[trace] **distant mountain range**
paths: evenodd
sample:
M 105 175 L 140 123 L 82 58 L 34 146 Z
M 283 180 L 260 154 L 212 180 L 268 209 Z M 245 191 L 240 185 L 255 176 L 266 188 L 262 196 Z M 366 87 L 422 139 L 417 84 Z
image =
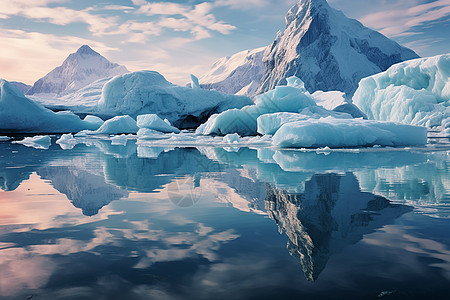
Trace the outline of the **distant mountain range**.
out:
M 99 79 L 127 73 L 128 71 L 126 67 L 109 61 L 104 57 L 86 45 L 82 45 L 76 52 L 69 55 L 61 66 L 57 67 L 42 78 L 36 81 L 27 94 L 31 95 L 36 94 L 54 94 L 60 96 L 65 95 L 78 90 Z
M 379 33 L 364 26 L 356 20 L 347 18 L 341 11 L 331 8 L 325 0 L 300 0 L 298 4 L 292 7 L 286 15 L 286 28 L 284 32 L 278 32 L 275 41 L 267 47 L 241 52 L 228 58 L 223 58 L 217 61 L 209 72 L 200 78 L 200 84 L 207 88 L 212 88 L 222 91 L 251 95 L 261 93 L 272 89 L 277 85 L 286 84 L 285 78 L 295 75 L 305 82 L 305 86 L 309 92 L 338 90 L 350 95 L 356 90 L 359 80 L 365 77 L 384 71 L 393 64 L 418 57 L 415 52 L 402 46 Z M 252 88 L 244 88 L 252 83 Z M 244 74 L 246 81 L 241 80 Z

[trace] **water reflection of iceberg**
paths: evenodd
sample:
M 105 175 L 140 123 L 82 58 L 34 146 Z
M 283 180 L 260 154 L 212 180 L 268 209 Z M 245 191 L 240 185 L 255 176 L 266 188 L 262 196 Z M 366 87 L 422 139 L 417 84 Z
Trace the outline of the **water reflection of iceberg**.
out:
M 96 215 L 101 208 L 106 205 L 115 200 L 117 200 L 128 195 L 128 192 L 120 189 L 113 185 L 105 183 L 103 176 L 95 175 L 87 172 L 87 171 L 73 167 L 65 166 L 49 166 L 49 167 L 38 168 L 37 174 L 43 179 L 50 180 L 53 187 L 60 192 L 66 195 L 75 207 L 80 208 L 83 214 L 89 216 Z
M 385 225 L 393 223 L 395 219 L 413 209 L 408 206 L 393 204 L 385 198 L 361 191 L 357 180 L 351 172 L 344 175 L 332 174 L 316 174 L 306 183 L 304 193 L 294 194 L 268 185 L 266 204 L 266 209 L 270 217 L 275 220 L 281 230 L 286 233 L 289 240 L 287 247 L 291 255 L 295 257 L 300 261 L 304 274 L 308 280 L 315 281 L 324 269 L 331 255 L 340 251 L 348 245 L 354 244 L 361 240 L 364 236 Z
M 419 207 L 439 204 L 448 206 L 450 202 L 450 157 L 445 151 L 437 152 L 430 152 L 395 149 L 391 151 L 383 150 L 369 150 L 358 152 L 331 152 L 327 153 L 305 152 L 293 150 L 243 149 L 236 153 L 231 153 L 219 148 L 207 150 L 200 149 L 208 158 L 237 167 L 251 168 L 256 170 L 256 176 L 258 180 L 269 183 L 276 187 L 292 193 L 303 193 L 305 189 L 305 182 L 311 179 L 314 174 L 321 173 L 330 173 L 343 174 L 351 171 L 357 178 L 360 184 L 361 190 L 381 195 L 395 201 L 399 201 Z M 438 213 L 433 216 L 440 216 Z
M 171 182 L 176 177 L 181 177 L 187 175 L 196 176 L 196 174 L 214 172 L 220 172 L 222 168 L 219 163 L 208 159 L 204 156 L 195 148 L 183 149 L 178 148 L 167 152 L 162 152 L 155 158 L 141 158 L 135 153 L 124 159 L 108 155 L 104 157 L 104 170 L 107 181 L 116 185 L 133 191 L 146 192 L 152 192 Z M 151 148 L 146 151 L 150 152 Z

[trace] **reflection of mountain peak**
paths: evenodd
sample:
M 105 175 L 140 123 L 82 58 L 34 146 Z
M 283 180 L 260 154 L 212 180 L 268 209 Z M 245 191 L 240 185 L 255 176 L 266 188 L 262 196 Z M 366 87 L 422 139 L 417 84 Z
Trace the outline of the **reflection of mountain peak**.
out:
M 83 214 L 89 216 L 96 215 L 101 208 L 113 201 L 122 198 L 128 194 L 127 192 L 123 191 L 112 185 L 105 183 L 104 176 L 94 175 L 83 170 L 73 168 L 64 166 L 58 166 L 54 167 L 45 167 L 38 169 L 38 174 L 44 179 L 52 180 L 51 183 L 55 189 L 64 194 L 65 194 L 75 207 L 82 209 Z
M 372 232 L 377 228 L 390 223 L 401 215 L 409 211 L 409 207 L 391 204 L 389 200 L 382 197 L 360 191 L 358 182 L 351 172 L 344 175 L 330 174 L 314 175 L 305 185 L 305 192 L 301 194 L 293 194 L 276 188 L 268 187 L 266 202 L 266 208 L 270 217 L 274 219 L 282 231 L 284 231 L 289 239 L 287 247 L 291 255 L 300 260 L 305 275 L 308 280 L 315 281 L 326 266 L 328 259 L 332 254 L 340 251 L 348 245 L 356 243 L 362 239 L 364 235 Z

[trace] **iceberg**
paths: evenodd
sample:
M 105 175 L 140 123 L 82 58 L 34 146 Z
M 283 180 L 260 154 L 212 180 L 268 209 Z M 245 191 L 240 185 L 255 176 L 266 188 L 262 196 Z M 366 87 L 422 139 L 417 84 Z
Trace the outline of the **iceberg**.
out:
M 290 78 L 289 84 L 294 86 L 278 86 L 273 90 L 267 92 L 257 97 L 254 105 L 249 105 L 239 109 L 231 109 L 219 114 L 211 116 L 209 120 L 198 128 L 196 133 L 205 135 L 212 134 L 226 135 L 227 134 L 236 133 L 242 136 L 257 134 L 257 118 L 262 115 L 279 112 L 292 112 L 296 113 L 308 107 L 317 106 L 314 100 L 304 89 L 299 88 L 301 80 L 297 78 Z
M 127 115 L 122 116 L 117 116 L 105 121 L 103 125 L 97 130 L 91 133 L 96 134 L 114 134 L 133 133 L 137 133 L 139 129 L 135 120 Z
M 450 53 L 427 58 L 422 58 L 408 61 L 394 65 L 384 72 L 362 79 L 352 101 L 371 119 L 398 122 L 415 125 L 420 125 L 443 130 L 450 126 Z
M 194 75 L 192 74 L 190 75 L 191 79 L 191 88 L 196 88 L 196 89 L 200 88 L 199 79 Z
M 35 133 L 39 132 L 56 133 L 77 132 L 81 130 L 96 130 L 99 126 L 93 123 L 81 120 L 78 116 L 70 112 L 66 111 L 56 113 L 25 97 L 22 92 L 5 80 L 0 79 L 0 132 L 16 132 Z
M 140 128 L 145 128 L 158 131 L 160 132 L 169 133 L 178 133 L 181 131 L 180 130 L 172 126 L 168 120 L 162 120 L 158 115 L 154 114 L 143 114 L 145 115 L 141 115 L 137 116 L 137 126 Z
M 425 145 L 427 141 L 427 129 L 423 127 L 387 122 L 357 119 L 339 119 L 329 117 L 318 119 L 310 119 L 306 121 L 298 121 L 285 124 L 277 131 L 273 137 L 273 145 L 280 147 L 316 148 L 323 147 L 337 148 L 348 147 L 364 147 L 377 145 L 384 146 L 400 146 Z
M 134 116 L 145 114 L 156 114 L 162 118 L 167 118 L 175 127 L 183 129 L 188 128 L 194 128 L 206 120 L 214 113 L 219 113 L 231 108 L 240 108 L 253 103 L 248 97 L 224 94 L 216 91 L 211 91 L 179 86 L 168 82 L 162 75 L 157 72 L 151 71 L 138 71 L 114 77 L 106 83 L 103 89 L 101 98 L 98 103 L 97 107 L 98 113 L 117 115 L 120 114 Z
M 236 134 L 230 134 L 226 135 L 223 139 L 223 142 L 227 144 L 239 143 L 240 139 L 240 137 L 239 135 L 235 133 Z
M 93 124 L 94 124 L 99 127 L 103 125 L 104 123 L 104 121 L 100 118 L 96 116 L 92 115 L 87 115 L 83 120 L 86 122 Z

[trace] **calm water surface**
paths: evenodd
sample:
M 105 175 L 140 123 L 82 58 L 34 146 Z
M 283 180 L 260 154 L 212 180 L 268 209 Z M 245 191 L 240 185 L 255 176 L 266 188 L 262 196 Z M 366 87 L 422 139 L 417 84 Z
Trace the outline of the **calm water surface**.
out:
M 318 153 L 288 150 L 215 148 L 165 148 L 137 146 L 133 140 L 124 145 L 112 145 L 110 141 L 92 140 L 66 151 L 54 144 L 49 150 L 40 150 L 0 141 L 0 299 L 450 299 L 450 159 L 447 150 L 431 151 L 404 150 Z

